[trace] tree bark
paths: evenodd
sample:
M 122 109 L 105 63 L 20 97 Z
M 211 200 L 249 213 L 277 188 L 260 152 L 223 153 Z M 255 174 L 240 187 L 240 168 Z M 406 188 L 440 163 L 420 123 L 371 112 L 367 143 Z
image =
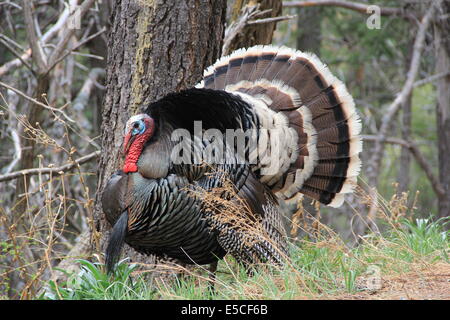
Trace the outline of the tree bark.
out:
M 144 110 L 149 103 L 158 99 L 173 91 L 178 91 L 194 85 L 201 80 L 203 70 L 220 57 L 226 13 L 226 0 L 149 1 L 122 0 L 114 2 L 111 18 L 111 29 L 109 37 L 106 82 L 106 91 L 102 114 L 102 153 L 99 161 L 97 190 L 95 210 L 95 228 L 92 240 L 96 250 L 103 250 L 107 232 L 110 228 L 101 209 L 101 196 L 103 189 L 111 174 L 123 165 L 123 157 L 121 151 L 125 123 L 130 116 Z M 127 246 L 123 255 L 130 257 L 132 261 L 153 262 L 154 260 L 142 256 Z

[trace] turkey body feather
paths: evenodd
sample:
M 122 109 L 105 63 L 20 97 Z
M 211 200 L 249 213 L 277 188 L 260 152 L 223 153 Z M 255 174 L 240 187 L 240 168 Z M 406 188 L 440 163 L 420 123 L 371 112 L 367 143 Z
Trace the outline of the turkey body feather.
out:
M 109 222 L 114 226 L 117 221 L 117 212 L 126 211 L 128 215 L 128 228 L 125 241 L 133 246 L 139 252 L 161 256 L 165 255 L 179 260 L 184 263 L 194 263 L 204 264 L 211 263 L 224 256 L 225 252 L 219 245 L 213 232 L 208 229 L 207 222 L 201 215 L 200 204 L 198 200 L 188 194 L 189 183 L 186 178 L 172 174 L 164 178 L 156 179 L 147 179 L 138 173 L 126 174 L 120 171 L 115 174 L 121 178 L 113 180 L 114 184 L 108 184 L 104 194 L 103 207 L 106 214 L 110 218 Z M 127 200 L 122 207 L 110 206 L 108 197 L 110 192 L 114 195 L 118 188 L 125 189 L 124 193 Z

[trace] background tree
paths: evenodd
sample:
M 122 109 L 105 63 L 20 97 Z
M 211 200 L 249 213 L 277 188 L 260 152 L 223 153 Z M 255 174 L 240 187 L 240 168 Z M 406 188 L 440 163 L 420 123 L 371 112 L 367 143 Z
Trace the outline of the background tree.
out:
M 438 142 L 439 162 L 439 178 L 444 192 L 439 197 L 439 216 L 442 217 L 450 216 L 450 155 L 449 151 L 450 145 L 450 76 L 449 72 L 450 68 L 450 40 L 448 36 L 450 31 L 450 24 L 449 19 L 444 17 L 450 12 L 450 3 L 447 1 L 440 4 L 437 11 L 442 18 L 436 19 L 433 26 L 434 34 L 434 43 L 436 64 L 435 71 L 437 75 L 441 75 L 436 84 L 437 90 L 436 117 Z

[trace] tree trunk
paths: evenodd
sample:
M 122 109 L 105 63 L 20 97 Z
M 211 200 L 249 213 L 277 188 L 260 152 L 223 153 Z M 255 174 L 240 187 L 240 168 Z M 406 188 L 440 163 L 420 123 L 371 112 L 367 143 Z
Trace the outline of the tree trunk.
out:
M 149 103 L 158 99 L 173 91 L 178 91 L 194 85 L 201 80 L 203 70 L 220 57 L 226 12 L 226 0 L 148 1 L 123 0 L 114 2 L 111 18 L 111 29 L 109 37 L 105 98 L 102 113 L 102 154 L 99 161 L 98 178 L 95 212 L 95 229 L 92 240 L 97 250 L 102 250 L 106 233 L 110 228 L 101 209 L 101 196 L 103 189 L 111 174 L 123 165 L 123 157 L 121 150 L 125 123 L 130 116 L 144 110 Z M 129 256 L 133 261 L 154 261 L 138 254 L 127 245 L 124 256 Z
M 446 192 L 444 196 L 438 198 L 438 213 L 439 217 L 445 217 L 450 216 L 450 126 L 450 75 L 441 79 L 437 83 L 437 105 L 436 109 L 439 162 L 439 176 L 441 184 Z M 450 69 L 450 40 L 447 35 L 450 33 L 450 22 L 446 19 L 441 19 L 436 21 L 434 26 L 436 65 L 436 74 Z M 450 9 L 450 3 L 444 2 L 438 12 L 442 14 L 448 13 Z
M 399 195 L 404 192 L 408 191 L 410 181 L 410 177 L 411 155 L 409 150 L 405 148 L 401 148 L 400 165 L 398 174 L 397 179 L 398 183 L 398 187 L 397 191 Z M 402 106 L 402 123 L 401 130 L 402 138 L 408 142 L 411 138 L 411 132 L 412 110 L 412 92 L 407 97 L 405 101 Z M 408 49 L 407 56 L 405 62 L 405 72 L 407 72 L 412 59 L 413 43 L 412 39 Z
M 296 45 L 299 50 L 313 53 L 320 56 L 321 38 L 321 26 L 322 14 L 323 8 L 319 7 L 313 7 L 311 8 L 298 8 L 297 11 L 297 41 Z

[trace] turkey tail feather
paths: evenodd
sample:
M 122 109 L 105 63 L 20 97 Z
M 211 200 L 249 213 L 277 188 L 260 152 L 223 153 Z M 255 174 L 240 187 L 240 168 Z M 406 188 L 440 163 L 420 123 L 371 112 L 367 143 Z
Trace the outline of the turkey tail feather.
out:
M 344 200 L 343 194 L 352 192 L 361 164 L 358 154 L 363 149 L 360 135 L 361 127 L 360 119 L 355 109 L 353 99 L 342 82 L 336 78 L 315 55 L 294 50 L 284 47 L 256 46 L 246 50 L 241 49 L 226 57 L 221 58 L 218 62 L 205 71 L 204 80 L 196 87 L 223 90 L 239 95 L 252 105 L 262 124 L 282 124 L 288 127 L 286 132 L 295 132 L 284 139 L 290 140 L 294 152 L 287 156 L 289 164 L 282 167 L 278 173 L 272 177 L 262 179 L 280 198 L 291 199 L 300 192 L 325 204 L 335 207 L 340 206 Z M 264 117 L 270 117 L 269 121 L 264 121 Z
M 106 265 L 107 273 L 111 273 L 114 269 L 116 263 L 118 262 L 124 242 L 128 227 L 128 212 L 124 211 L 116 222 L 113 228 L 110 236 L 108 245 L 106 251 Z

